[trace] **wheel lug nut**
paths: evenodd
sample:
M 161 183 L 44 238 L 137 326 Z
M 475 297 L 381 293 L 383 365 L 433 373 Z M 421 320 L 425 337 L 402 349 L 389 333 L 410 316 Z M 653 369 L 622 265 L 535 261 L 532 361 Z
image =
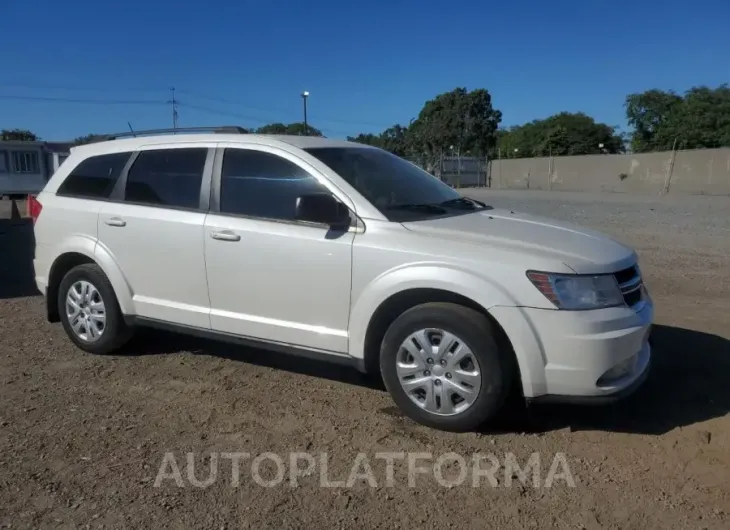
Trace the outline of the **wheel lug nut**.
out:
M 446 373 L 445 376 L 447 379 L 451 379 L 451 377 L 452 377 L 450 373 Z
M 425 371 L 424 372 L 424 376 L 430 376 L 431 374 L 431 372 L 427 370 Z
M 445 360 L 442 359 L 440 362 L 440 363 L 442 366 L 446 366 L 446 364 L 447 364 Z
M 441 385 L 441 381 L 437 379 L 434 381 L 434 385 L 439 386 Z
M 428 358 L 427 361 L 428 364 L 434 364 L 434 360 L 432 358 Z

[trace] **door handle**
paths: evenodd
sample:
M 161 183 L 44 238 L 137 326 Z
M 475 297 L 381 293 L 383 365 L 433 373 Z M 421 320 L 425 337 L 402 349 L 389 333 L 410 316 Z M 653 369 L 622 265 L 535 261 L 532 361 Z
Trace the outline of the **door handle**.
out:
M 229 230 L 225 230 L 221 231 L 211 232 L 211 238 L 222 241 L 228 241 L 233 242 L 240 241 L 241 236 Z
M 118 217 L 113 217 L 104 220 L 105 224 L 116 227 L 122 227 L 126 226 L 126 222 L 122 219 Z

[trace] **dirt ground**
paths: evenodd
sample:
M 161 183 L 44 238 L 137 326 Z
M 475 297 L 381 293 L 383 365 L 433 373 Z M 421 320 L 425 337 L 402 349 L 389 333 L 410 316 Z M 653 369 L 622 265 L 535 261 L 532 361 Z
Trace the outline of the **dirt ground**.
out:
M 200 528 L 204 529 L 271 528 L 657 528 L 730 528 L 730 287 L 730 198 L 638 199 L 628 197 L 477 191 L 471 193 L 492 203 L 576 221 L 605 231 L 638 249 L 644 274 L 657 306 L 654 365 L 646 385 L 623 403 L 608 407 L 533 406 L 526 410 L 512 403 L 496 422 L 475 433 L 449 434 L 421 427 L 400 416 L 380 384 L 347 369 L 286 356 L 149 331 L 142 332 L 122 355 L 102 357 L 80 353 L 66 338 L 60 325 L 45 322 L 44 303 L 31 282 L 32 232 L 29 224 L 0 221 L 0 528 Z M 470 463 L 473 455 L 488 455 L 498 464 L 494 481 L 476 476 Z M 534 453 L 541 468 L 524 482 L 509 462 L 514 461 L 524 470 Z M 393 486 L 388 482 L 385 463 L 377 453 L 405 453 L 393 465 Z M 297 469 L 312 465 L 311 473 L 292 474 L 291 452 L 304 452 L 315 460 L 299 460 Z M 428 453 L 418 464 L 431 470 L 409 478 L 409 455 Z M 250 454 L 241 464 L 238 485 L 234 479 L 229 452 Z M 466 460 L 465 469 L 453 461 L 433 471 L 433 463 L 452 452 Z M 364 473 L 371 464 L 371 480 L 347 480 L 353 468 Z M 550 485 L 550 466 L 566 457 Z M 194 477 L 188 477 L 187 453 L 195 463 Z M 201 483 L 212 469 L 218 472 L 208 487 Z M 459 483 L 459 470 L 467 471 L 467 479 Z M 174 479 L 174 464 L 180 471 L 179 482 Z

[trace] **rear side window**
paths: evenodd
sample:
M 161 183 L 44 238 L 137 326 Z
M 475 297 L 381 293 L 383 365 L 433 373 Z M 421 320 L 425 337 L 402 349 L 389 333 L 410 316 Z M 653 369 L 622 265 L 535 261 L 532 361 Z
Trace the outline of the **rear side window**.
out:
M 182 148 L 141 151 L 128 173 L 125 192 L 125 201 L 129 202 L 167 207 L 190 208 L 195 209 L 199 207 L 199 202 L 202 179 L 208 148 Z
M 109 197 L 121 173 L 131 154 L 130 152 L 124 152 L 90 157 L 81 162 L 66 178 L 57 191 L 57 195 L 83 198 L 100 199 L 105 199 Z
M 225 213 L 290 221 L 295 220 L 296 199 L 301 195 L 316 192 L 329 192 L 311 175 L 293 163 L 276 155 L 260 151 L 240 149 L 226 149 L 224 154 L 221 181 L 220 212 Z

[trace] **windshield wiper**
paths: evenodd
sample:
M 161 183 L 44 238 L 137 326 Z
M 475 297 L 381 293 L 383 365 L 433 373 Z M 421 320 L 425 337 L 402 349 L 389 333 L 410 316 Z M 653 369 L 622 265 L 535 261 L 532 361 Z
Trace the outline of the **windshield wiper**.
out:
M 441 206 L 437 204 L 399 204 L 393 205 L 387 207 L 388 210 L 401 210 L 420 211 L 424 211 L 431 212 L 437 214 L 443 214 L 447 213 L 446 209 Z
M 444 201 L 438 204 L 439 206 L 452 207 L 467 206 L 471 209 L 476 209 L 476 205 L 481 206 L 479 207 L 490 209 L 486 204 L 480 201 L 472 199 L 465 197 L 456 198 Z

